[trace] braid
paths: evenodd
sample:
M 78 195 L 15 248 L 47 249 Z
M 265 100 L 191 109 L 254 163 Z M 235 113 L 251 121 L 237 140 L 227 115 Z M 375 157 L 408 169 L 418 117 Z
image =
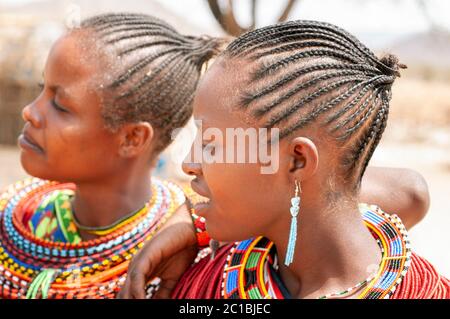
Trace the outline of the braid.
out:
M 243 90 L 239 105 L 261 122 L 261 126 L 268 128 L 280 127 L 280 138 L 284 138 L 314 122 L 320 121 L 322 125 L 329 126 L 328 132 L 334 136 L 337 142 L 346 146 L 341 156 L 341 162 L 349 179 L 354 177 L 355 187 L 359 187 L 362 176 L 386 126 L 392 84 L 399 75 L 399 69 L 406 67 L 398 63 L 397 58 L 391 55 L 378 59 L 373 53 L 351 34 L 331 24 L 313 21 L 291 21 L 251 31 L 239 37 L 228 46 L 224 53 L 224 57 L 244 60 L 251 68 L 249 83 Z
M 177 33 L 177 31 L 169 25 L 163 21 L 154 17 L 149 18 L 149 16 L 144 14 L 114 13 L 116 14 L 106 14 L 100 15 L 87 19 L 83 22 L 81 26 L 84 27 L 88 26 L 91 27 L 102 27 L 99 31 L 110 28 L 111 26 L 124 25 L 130 26 L 135 24 L 140 23 L 147 25 L 158 26 L 162 27 L 165 29 L 174 33 Z
M 352 75 L 357 72 L 345 71 L 339 71 L 337 72 L 331 72 L 327 74 L 322 74 L 306 82 L 298 84 L 289 90 L 283 95 L 279 96 L 270 103 L 266 105 L 260 107 L 255 111 L 255 115 L 259 117 L 272 110 L 276 106 L 289 99 L 296 94 L 301 91 L 311 87 L 321 81 L 334 78 L 345 75 Z M 247 95 L 244 99 L 248 102 L 255 100 L 266 94 L 257 94 L 253 95 Z M 277 82 L 274 86 L 281 87 Z M 310 100 L 310 97 L 306 97 L 305 100 Z M 279 81 L 284 83 L 284 80 Z M 305 102 L 302 99 L 301 103 Z M 267 93 L 263 91 L 262 93 Z
M 281 36 L 273 39 L 268 40 L 267 43 L 259 44 L 253 47 L 253 50 L 257 50 L 262 48 L 266 48 L 278 43 L 282 44 L 292 40 L 297 41 L 301 39 L 301 42 L 297 42 L 285 44 L 267 51 L 263 51 L 259 54 L 255 54 L 254 58 L 258 58 L 265 55 L 276 54 L 282 53 L 291 50 L 309 46 L 321 46 L 338 49 L 350 54 L 356 53 L 344 43 L 335 42 L 339 38 L 335 38 L 327 33 L 320 34 L 308 33 L 293 33 L 285 36 Z M 362 57 L 360 53 L 356 52 L 358 56 Z
M 359 179 L 361 179 L 375 150 L 381 139 L 383 133 L 387 125 L 387 121 L 389 110 L 389 101 L 382 99 L 382 105 L 381 109 L 378 114 L 378 118 L 374 122 L 375 127 L 374 130 L 375 139 L 374 139 L 362 166 L 360 173 Z
M 151 123 L 157 129 L 158 143 L 155 148 L 155 156 L 170 143 L 172 130 L 184 126 L 187 121 L 192 114 L 192 101 L 203 64 L 219 52 L 223 41 L 215 38 L 185 36 L 180 34 L 173 28 L 162 20 L 143 14 L 122 13 L 99 15 L 83 21 L 80 27 L 92 32 L 100 47 L 107 49 L 111 54 L 114 61 L 110 79 L 107 84 L 102 86 L 105 97 L 102 114 L 108 127 L 114 129 L 126 123 L 144 121 Z
M 262 90 L 258 93 L 249 97 L 252 99 L 256 99 L 268 94 L 294 81 L 302 75 L 314 72 L 314 71 L 329 70 L 344 70 L 339 72 L 335 72 L 332 74 L 343 75 L 349 75 L 354 73 L 357 74 L 357 73 L 362 74 L 362 72 L 356 72 L 359 71 L 364 71 L 358 65 L 354 65 L 336 64 L 329 63 L 327 64 L 320 64 L 294 70 L 294 71 L 283 77 L 273 84 Z M 254 76 L 254 80 L 258 79 Z M 242 101 L 248 103 L 250 101 Z M 326 77 L 327 79 L 330 77 Z M 314 82 L 310 84 L 314 84 Z
M 369 83 L 365 86 L 364 86 L 354 99 L 344 107 L 340 109 L 336 112 L 328 117 L 326 123 L 329 124 L 334 121 L 338 119 L 344 114 L 355 107 L 369 91 L 373 86 L 373 83 Z M 353 114 L 333 128 L 332 131 L 335 131 L 350 121 L 356 116 L 359 114 L 356 110 Z M 371 92 L 366 99 L 360 106 L 365 107 L 365 105 L 370 99 L 373 94 Z
M 262 69 L 257 73 L 258 75 L 270 72 L 272 73 L 277 70 L 282 68 L 301 59 L 317 56 L 317 57 L 326 56 L 331 56 L 343 60 L 347 62 L 351 62 L 356 64 L 361 61 L 350 55 L 336 50 L 330 49 L 312 49 L 307 51 L 302 51 L 286 57 Z
M 299 101 L 288 107 L 280 113 L 270 119 L 272 120 L 265 127 L 271 127 L 287 117 L 291 116 L 298 108 L 306 106 L 309 103 L 317 99 L 325 94 L 332 92 L 348 83 L 355 82 L 358 80 L 362 79 L 362 77 L 344 77 L 337 81 L 332 82 L 316 91 L 308 95 L 303 99 Z M 297 127 L 297 124 L 290 128 L 284 131 L 281 131 L 280 134 L 286 136 L 297 129 L 310 122 L 308 121 L 310 120 L 304 119 L 302 121 L 303 125 Z

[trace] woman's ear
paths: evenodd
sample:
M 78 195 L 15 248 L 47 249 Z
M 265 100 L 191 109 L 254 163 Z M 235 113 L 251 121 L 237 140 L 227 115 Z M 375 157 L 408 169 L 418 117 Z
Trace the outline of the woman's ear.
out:
M 144 152 L 148 152 L 152 143 L 154 132 L 153 128 L 151 124 L 147 122 L 140 122 L 136 123 L 129 123 L 122 126 L 120 130 L 120 137 L 119 154 L 121 157 L 128 158 L 136 157 Z
M 319 157 L 317 148 L 315 144 L 309 139 L 305 137 L 297 137 L 292 140 L 289 145 L 289 153 L 291 157 L 291 160 L 289 164 L 289 173 L 293 175 L 293 179 L 297 179 L 299 181 L 303 181 L 309 178 L 314 175 L 317 170 L 319 161 Z

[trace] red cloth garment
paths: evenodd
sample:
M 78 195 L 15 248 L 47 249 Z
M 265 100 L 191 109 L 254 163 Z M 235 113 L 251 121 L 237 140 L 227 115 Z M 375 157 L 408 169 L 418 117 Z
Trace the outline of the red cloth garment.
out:
M 185 273 L 172 294 L 172 298 L 179 299 L 218 299 L 222 298 L 221 293 L 223 270 L 231 245 L 227 245 L 219 249 L 215 259 L 211 260 L 209 256 L 205 257 L 198 263 L 194 265 Z M 396 290 L 391 299 L 450 299 L 450 280 L 440 275 L 433 266 L 425 259 L 413 253 L 411 265 L 408 270 L 406 275 Z
M 450 280 L 440 275 L 433 266 L 425 259 L 413 253 L 412 256 L 411 264 L 405 276 L 392 297 L 392 299 L 450 299 Z
M 267 238 L 261 236 L 229 244 L 218 249 L 216 256 L 212 261 L 208 255 L 194 265 L 184 274 L 173 293 L 173 298 L 200 299 L 213 299 L 224 298 L 229 299 L 290 298 L 289 293 L 278 275 L 278 260 L 275 247 Z M 362 299 L 450 299 L 450 280 L 440 275 L 431 263 L 411 251 L 407 232 L 398 216 L 386 214 L 375 206 L 360 205 L 363 221 L 379 244 L 382 254 L 382 261 L 376 277 L 368 283 L 366 288 L 361 291 L 357 298 Z
M 172 298 L 177 299 L 221 299 L 221 288 L 224 266 L 228 255 L 233 245 L 229 244 L 218 249 L 214 259 L 211 259 L 209 255 L 200 260 L 199 262 L 191 266 L 182 277 L 174 290 L 172 294 Z

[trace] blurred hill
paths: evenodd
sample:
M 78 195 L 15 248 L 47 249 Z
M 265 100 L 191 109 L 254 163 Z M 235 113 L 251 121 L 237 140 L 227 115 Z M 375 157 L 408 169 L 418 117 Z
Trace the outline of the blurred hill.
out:
M 439 80 L 450 81 L 450 31 L 443 29 L 434 28 L 427 32 L 410 35 L 396 41 L 386 47 L 385 51 L 391 52 L 399 56 L 401 62 L 406 64 L 409 68 L 405 71 L 405 75 L 419 77 L 428 80 Z

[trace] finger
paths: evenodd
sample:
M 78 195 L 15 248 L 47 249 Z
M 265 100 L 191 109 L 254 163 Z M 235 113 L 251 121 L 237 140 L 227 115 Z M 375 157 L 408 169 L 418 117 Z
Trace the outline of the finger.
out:
M 177 280 L 166 280 L 162 282 L 161 281 L 159 288 L 153 297 L 153 299 L 167 299 L 171 298 L 172 292 L 176 286 L 178 282 Z
M 132 299 L 130 282 L 128 279 L 129 278 L 127 275 L 127 279 L 120 289 L 119 293 L 116 295 L 116 299 Z
M 129 295 L 131 299 L 145 299 L 146 296 L 145 291 L 146 279 L 145 272 L 142 272 L 140 269 L 136 268 L 132 270 L 131 270 L 128 275 L 130 277 L 129 286 Z

